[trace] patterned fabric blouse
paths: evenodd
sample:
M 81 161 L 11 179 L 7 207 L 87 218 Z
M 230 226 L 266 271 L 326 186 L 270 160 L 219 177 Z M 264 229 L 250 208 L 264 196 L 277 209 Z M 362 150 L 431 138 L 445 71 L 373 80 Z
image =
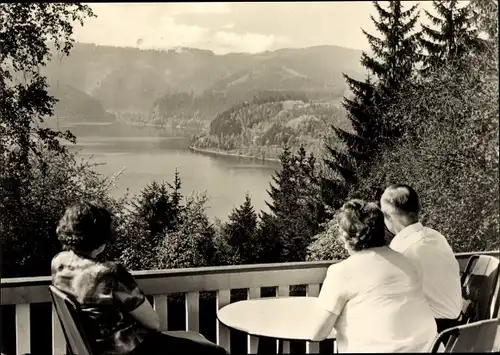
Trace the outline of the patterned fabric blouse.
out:
M 122 265 L 112 262 L 101 263 L 83 256 L 78 255 L 71 251 L 63 251 L 54 257 L 52 261 L 52 284 L 59 289 L 72 297 L 80 304 L 82 312 L 81 316 L 84 328 L 88 337 L 96 351 L 105 354 L 128 354 L 152 332 L 134 320 L 129 312 L 140 306 L 145 300 L 145 296 L 138 286 L 132 275 Z

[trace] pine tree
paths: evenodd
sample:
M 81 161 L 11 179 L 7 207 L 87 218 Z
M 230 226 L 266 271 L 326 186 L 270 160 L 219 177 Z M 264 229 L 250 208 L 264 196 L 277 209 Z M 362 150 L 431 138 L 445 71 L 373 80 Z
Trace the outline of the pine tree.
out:
M 170 198 L 167 184 L 153 181 L 144 187 L 132 203 L 134 210 L 134 214 L 141 220 L 146 222 L 150 233 L 151 240 L 154 240 L 161 235 L 167 226 L 167 222 L 170 214 Z
M 150 238 L 154 245 L 158 244 L 164 232 L 169 231 L 177 230 L 183 222 L 182 217 L 184 206 L 181 205 L 182 195 L 180 192 L 182 182 L 176 169 L 173 184 L 164 182 L 160 183 L 153 181 L 149 184 L 145 186 L 138 196 L 132 201 L 133 211 L 135 216 L 145 222 L 150 233 Z
M 313 154 L 308 157 L 305 150 L 302 146 L 294 156 L 286 146 L 280 156 L 281 169 L 274 174 L 272 183 L 268 192 L 272 202 L 265 202 L 271 211 L 271 215 L 263 214 L 261 228 L 278 234 L 270 236 L 274 246 L 280 246 L 280 261 L 298 261 L 305 260 L 306 248 L 311 241 L 312 236 L 316 234 L 325 215 L 321 195 L 319 172 Z
M 478 37 L 479 31 L 473 25 L 474 13 L 469 6 L 465 6 L 459 7 L 459 1 L 455 0 L 439 1 L 433 0 L 433 5 L 437 13 L 437 17 L 425 10 L 426 15 L 436 28 L 432 28 L 422 24 L 422 30 L 421 45 L 427 53 L 423 55 L 423 66 L 421 70 L 422 74 L 426 75 L 429 71 L 440 67 L 450 60 L 459 65 L 461 60 L 473 53 L 484 50 L 486 44 Z
M 176 169 L 175 171 L 173 184 L 167 183 L 172 191 L 170 198 L 170 211 L 171 213 L 169 219 L 169 226 L 174 227 L 181 222 L 180 217 L 183 210 L 183 206 L 181 205 L 183 196 L 180 191 L 182 184 L 178 170 Z
M 358 177 L 364 174 L 369 167 L 370 162 L 376 157 L 381 145 L 393 141 L 400 133 L 397 122 L 387 122 L 382 114 L 383 106 L 390 103 L 391 99 L 397 95 L 402 85 L 414 75 L 416 66 L 420 59 L 418 46 L 419 40 L 419 34 L 414 31 L 418 17 L 417 4 L 404 12 L 401 1 L 391 1 L 387 9 L 382 8 L 375 0 L 373 3 L 379 15 L 379 20 L 371 19 L 383 37 L 378 38 L 362 30 L 368 39 L 374 54 L 374 58 L 363 52 L 360 63 L 371 73 L 364 81 L 359 81 L 344 74 L 345 79 L 354 97 L 344 97 L 342 104 L 348 113 L 348 117 L 352 124 L 353 132 L 348 132 L 333 126 L 334 133 L 343 144 L 342 150 L 326 145 L 327 157 L 324 161 L 326 166 L 330 168 L 333 176 L 324 178 L 322 182 L 322 191 L 325 203 L 334 209 L 338 208 L 346 196 L 349 190 L 358 183 Z M 372 82 L 372 75 L 376 78 L 376 82 Z
M 301 208 L 307 212 L 304 216 L 310 231 L 314 235 L 319 230 L 320 226 L 326 219 L 326 211 L 321 196 L 321 178 L 319 174 L 319 169 L 317 165 L 315 156 L 310 152 L 309 156 L 303 146 L 301 146 L 296 155 L 296 167 L 299 169 L 296 180 L 298 193 L 299 197 L 297 201 Z
M 407 10 L 403 10 L 402 1 L 391 1 L 387 10 L 380 6 L 376 0 L 372 2 L 377 11 L 380 19 L 376 21 L 372 15 L 371 18 L 383 38 L 379 38 L 374 36 L 362 29 L 363 33 L 367 38 L 375 57 L 370 57 L 364 52 L 362 53 L 361 64 L 377 77 L 379 86 L 383 89 L 393 92 L 397 92 L 400 86 L 409 78 L 414 74 L 416 64 L 420 61 L 419 48 L 419 33 L 415 31 L 415 26 L 419 17 L 417 10 L 418 4 L 413 6 Z
M 207 200 L 207 196 L 204 193 L 195 197 L 188 198 L 182 212 L 181 218 L 183 222 L 177 230 L 166 231 L 157 249 L 156 262 L 155 267 L 160 269 L 167 268 L 179 268 L 209 266 L 213 266 L 216 259 L 216 251 L 214 243 L 215 231 L 205 212 Z
M 229 215 L 229 221 L 223 226 L 223 233 L 233 252 L 234 263 L 241 264 L 245 264 L 254 263 L 259 253 L 259 249 L 258 245 L 255 245 L 257 222 L 257 215 L 252 205 L 251 199 L 248 193 L 245 196 L 245 200 L 242 205 L 234 209 Z
M 256 259 L 256 263 L 276 263 L 281 261 L 281 253 L 282 247 L 280 239 L 280 233 L 276 216 L 265 212 L 261 210 L 259 225 L 258 223 L 256 238 L 256 242 L 259 247 L 259 252 Z
M 280 207 L 287 204 L 287 200 L 289 200 L 294 192 L 294 186 L 288 182 L 291 181 L 293 174 L 292 165 L 293 161 L 293 157 L 288 146 L 285 146 L 279 157 L 281 165 L 281 169 L 273 174 L 272 179 L 274 183 L 270 183 L 270 190 L 267 190 L 272 202 L 266 202 L 266 204 L 272 213 L 276 215 L 280 214 Z

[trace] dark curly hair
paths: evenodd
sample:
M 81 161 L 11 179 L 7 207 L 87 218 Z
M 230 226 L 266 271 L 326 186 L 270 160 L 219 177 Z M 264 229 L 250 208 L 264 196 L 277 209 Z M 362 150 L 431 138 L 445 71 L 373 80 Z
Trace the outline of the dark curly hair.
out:
M 88 202 L 78 202 L 68 207 L 60 220 L 56 230 L 58 237 L 64 248 L 78 252 L 88 253 L 96 249 L 111 240 L 112 231 L 112 217 L 110 212 L 105 208 L 94 203 Z
M 345 232 L 346 242 L 353 251 L 357 251 L 386 245 L 384 217 L 382 212 L 376 204 L 371 202 L 367 202 L 358 199 L 354 199 L 345 203 L 340 210 L 337 216 L 337 220 L 340 228 Z

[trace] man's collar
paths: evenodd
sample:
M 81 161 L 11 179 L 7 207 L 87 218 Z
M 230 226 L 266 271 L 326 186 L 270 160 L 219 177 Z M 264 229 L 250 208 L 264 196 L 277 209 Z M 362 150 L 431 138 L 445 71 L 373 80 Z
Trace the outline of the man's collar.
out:
M 398 233 L 395 236 L 395 238 L 402 239 L 421 230 L 423 227 L 422 223 L 418 222 L 415 223 L 410 225 L 409 225 L 404 228 Z
M 411 243 L 408 239 L 409 236 L 413 235 L 423 229 L 424 226 L 419 222 L 417 222 L 406 227 L 396 234 L 391 242 L 391 247 L 395 247 L 397 248 L 399 243 L 400 244 L 406 245 L 409 241 L 411 245 Z M 405 249 L 407 248 L 402 248 Z

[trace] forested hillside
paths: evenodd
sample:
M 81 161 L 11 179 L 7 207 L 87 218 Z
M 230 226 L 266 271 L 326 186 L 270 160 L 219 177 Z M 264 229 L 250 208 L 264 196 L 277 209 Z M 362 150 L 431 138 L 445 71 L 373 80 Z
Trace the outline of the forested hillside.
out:
M 319 157 L 323 146 L 322 142 L 327 138 L 331 125 L 345 129 L 350 129 L 344 113 L 339 104 L 332 101 L 323 102 L 316 100 L 309 100 L 306 94 L 290 93 L 279 96 L 256 97 L 250 102 L 244 102 L 229 109 L 218 115 L 210 124 L 209 133 L 193 138 L 192 147 L 202 150 L 215 151 L 224 153 L 257 157 L 263 159 L 278 159 L 282 146 L 297 147 L 302 146 Z
M 116 120 L 114 116 L 105 110 L 99 100 L 69 85 L 59 85 L 55 83 L 49 87 L 49 93 L 58 99 L 58 100 L 54 108 L 54 116 L 63 119 L 90 121 L 111 121 Z

